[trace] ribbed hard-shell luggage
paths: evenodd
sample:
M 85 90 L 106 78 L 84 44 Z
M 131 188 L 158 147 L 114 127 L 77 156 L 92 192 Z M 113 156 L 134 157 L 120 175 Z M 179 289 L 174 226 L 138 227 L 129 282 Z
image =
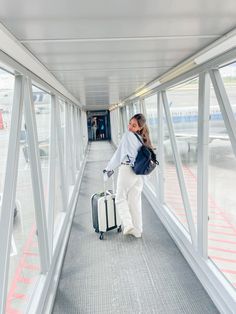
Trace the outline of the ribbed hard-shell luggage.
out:
M 118 233 L 119 232 L 121 231 L 121 223 L 120 218 L 116 210 L 115 199 L 115 194 L 111 190 L 107 191 L 105 189 L 105 192 L 93 194 L 91 198 L 92 212 L 93 227 L 95 230 L 95 232 L 100 233 L 99 239 L 103 240 L 103 233 L 114 229 L 117 228 Z

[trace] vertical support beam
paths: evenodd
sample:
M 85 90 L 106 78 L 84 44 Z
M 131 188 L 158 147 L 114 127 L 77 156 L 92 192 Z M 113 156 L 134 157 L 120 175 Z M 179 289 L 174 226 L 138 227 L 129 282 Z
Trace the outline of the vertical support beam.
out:
M 120 126 L 122 126 L 121 122 L 122 124 L 121 119 L 121 108 L 118 107 L 116 110 L 117 110 L 117 114 L 118 126 L 117 143 L 121 142 L 120 141 L 121 137 L 121 131 L 122 127 Z
M 118 144 L 119 142 L 118 138 L 119 136 L 119 126 L 118 111 L 116 108 L 114 111 L 110 112 L 110 118 L 112 115 L 113 120 L 113 124 L 110 125 L 115 126 L 115 143 Z M 113 129 L 114 131 L 114 126 Z
M 87 116 L 85 112 L 83 110 L 82 114 L 83 122 L 82 126 L 83 128 L 83 135 L 84 149 L 84 153 L 85 151 L 87 146 L 88 140 L 87 124 Z
M 10 257 L 11 240 L 12 236 L 13 220 L 13 209 L 15 205 L 16 187 L 19 156 L 20 136 L 21 124 L 22 118 L 23 98 L 24 90 L 23 86 L 24 82 L 23 77 L 19 75 L 15 77 L 15 82 L 13 103 L 9 139 L 7 159 L 3 194 L 2 195 L 2 204 L 0 214 L 0 250 L 1 254 L 0 265 L 0 312 L 1 314 L 5 313 L 6 298 L 7 296 L 8 280 Z
M 111 138 L 112 142 L 116 143 L 116 140 L 114 134 L 115 136 L 114 131 L 114 130 L 117 126 L 115 124 L 114 115 L 114 111 L 113 111 L 111 112 L 110 113 L 110 123 L 112 127 L 111 130 Z
M 65 145 L 65 143 L 63 143 L 63 137 L 61 125 L 60 109 L 59 106 L 58 98 L 56 95 L 55 102 L 56 102 L 55 106 L 55 110 L 56 130 L 56 140 L 57 138 L 56 144 L 58 147 L 59 156 L 60 174 L 62 194 L 63 207 L 63 211 L 66 211 L 67 207 L 68 199 L 68 187 L 66 184 L 66 180 L 65 167 L 63 149 L 63 145 Z
M 172 122 L 171 115 L 167 98 L 166 93 L 165 91 L 162 91 L 162 99 L 165 111 L 166 119 L 171 142 L 172 149 L 174 157 L 176 168 L 179 184 L 183 201 L 186 216 L 193 246 L 196 247 L 196 232 L 195 228 L 189 200 L 187 190 L 185 184 L 184 177 L 182 169 L 182 165 L 180 157 L 174 132 L 174 130 Z
M 81 110 L 78 106 L 77 117 L 78 134 L 78 139 L 79 155 L 79 166 L 80 168 L 83 160 L 83 146 L 82 135 L 81 118 Z
M 71 157 L 72 175 L 72 183 L 75 184 L 76 176 L 76 155 L 75 138 L 75 122 L 74 117 L 75 109 L 73 105 L 71 105 L 70 108 L 70 125 L 71 143 Z
M 49 182 L 48 192 L 49 198 L 48 196 L 47 217 L 48 234 L 49 240 L 49 248 L 50 260 L 52 259 L 53 249 L 53 244 L 54 222 L 55 200 L 55 185 L 56 151 L 56 125 L 55 120 L 56 100 L 56 96 L 52 94 L 51 99 L 51 113 L 50 134 L 50 152 L 49 157 L 50 155 L 49 164 L 49 178 L 48 182 Z
M 140 103 L 140 112 L 143 113 L 144 113 L 143 102 L 144 104 L 144 99 L 142 98 L 139 99 Z
M 79 107 L 78 109 L 77 119 L 78 127 L 78 139 L 79 155 L 79 165 L 81 166 L 82 161 L 83 157 L 83 147 L 82 136 L 81 119 L 81 111 Z
M 74 122 L 75 132 L 75 141 L 76 157 L 76 170 L 79 170 L 80 168 L 80 162 L 81 164 L 80 155 L 80 150 L 79 129 L 78 112 L 79 109 L 76 106 L 75 108 Z
M 213 84 L 218 103 L 223 117 L 229 138 L 231 142 L 232 148 L 236 158 L 236 122 L 235 120 L 233 111 L 231 107 L 230 102 L 225 89 L 219 70 L 213 69 L 215 70 L 210 70 L 210 75 L 212 83 Z
M 68 156 L 69 174 L 68 181 L 69 185 L 73 185 L 75 181 L 74 161 L 74 149 L 73 144 L 74 140 L 73 131 L 73 125 L 72 120 L 73 106 L 69 104 L 68 105 L 68 112 L 67 110 L 68 115 L 67 116 L 68 136 L 66 139 L 66 140 L 68 143 Z
M 82 136 L 81 119 L 81 110 L 78 106 L 77 113 L 77 119 L 78 135 L 78 139 L 79 155 L 79 169 L 82 163 L 83 157 L 83 147 Z
M 142 102 L 142 111 L 145 117 L 147 117 L 147 112 L 145 103 L 145 99 L 143 98 L 141 102 Z
M 82 113 L 80 108 L 79 111 L 79 134 L 80 150 L 80 158 L 81 162 L 82 162 L 84 155 L 85 150 L 83 138 L 83 133 L 82 118 Z
M 24 99 L 25 107 L 24 105 L 26 128 L 27 126 L 27 137 L 29 154 L 31 173 L 32 184 L 34 197 L 35 213 L 38 235 L 38 243 L 40 256 L 41 266 L 41 273 L 47 273 L 49 266 L 49 246 L 47 225 L 45 207 L 45 202 L 44 197 L 42 176 L 39 152 L 37 131 L 32 91 L 32 85 L 31 80 L 27 78 L 24 85 Z
M 161 101 L 160 93 L 158 93 L 157 96 L 157 117 L 158 121 L 157 136 L 157 158 L 159 162 L 159 166 L 157 171 L 158 179 L 157 195 L 160 203 L 163 204 L 164 202 L 164 175 L 163 177 L 164 171 L 164 147 L 163 143 L 164 139 L 163 132 L 163 107 Z
M 128 123 L 130 117 L 129 104 L 128 102 L 125 107 L 125 111 L 127 123 Z
M 124 116 L 123 112 L 124 110 L 122 106 L 120 109 L 120 128 L 121 126 L 120 131 L 120 136 L 121 134 L 120 139 L 121 137 L 124 132 L 124 124 L 125 126 L 124 121 Z
M 83 155 L 84 157 L 87 143 L 87 138 L 85 134 L 85 131 L 87 135 L 88 134 L 87 129 L 87 116 L 85 112 L 83 111 L 81 111 L 81 125 L 82 131 L 81 136 L 82 134 L 83 151 Z
M 122 109 L 124 110 L 122 110 L 123 116 L 123 130 L 125 133 L 128 123 L 127 110 L 125 105 Z
M 208 73 L 201 73 L 199 77 L 199 88 L 198 111 L 198 153 L 197 157 L 198 162 L 197 171 L 197 223 L 198 245 L 198 250 L 201 255 L 204 259 L 207 259 L 208 237 L 208 161 L 209 157 L 208 155 L 209 121 L 209 116 L 210 94 L 210 79 Z
M 69 186 L 71 182 L 71 165 L 70 160 L 71 160 L 70 141 L 70 134 L 69 127 L 70 129 L 69 120 L 70 111 L 69 108 L 69 104 L 67 103 L 65 103 L 65 135 L 64 140 L 65 138 L 64 146 L 65 144 L 65 151 L 64 149 L 65 157 L 64 155 L 65 161 L 65 167 L 66 181 L 65 179 L 66 184 L 67 200 L 69 196 L 69 194 L 68 196 Z
M 134 114 L 134 104 L 132 101 L 129 106 L 129 113 L 130 117 L 128 118 L 131 118 Z

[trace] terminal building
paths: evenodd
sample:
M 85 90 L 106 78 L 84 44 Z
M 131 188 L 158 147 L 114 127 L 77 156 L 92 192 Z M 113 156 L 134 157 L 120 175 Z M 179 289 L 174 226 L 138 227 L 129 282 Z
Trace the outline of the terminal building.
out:
M 136 314 L 169 314 L 236 313 L 236 31 L 236 0 L 177 1 L 132 0 L 70 1 L 6 1 L 2 0 L 0 14 L 0 277 L 0 314 L 64 313 L 101 314 L 119 313 Z M 143 234 L 138 238 L 115 229 L 100 235 L 93 229 L 91 199 L 93 194 L 116 189 L 115 185 L 119 169 L 104 184 L 103 171 L 119 144 L 132 116 L 140 112 L 146 117 L 151 139 L 159 164 L 151 174 L 142 176 L 144 186 L 142 196 Z

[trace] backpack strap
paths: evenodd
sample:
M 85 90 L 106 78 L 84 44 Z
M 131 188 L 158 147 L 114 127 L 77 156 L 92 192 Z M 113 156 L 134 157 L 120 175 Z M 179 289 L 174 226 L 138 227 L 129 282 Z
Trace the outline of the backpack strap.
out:
M 134 134 L 141 143 L 143 146 L 144 144 L 140 137 L 137 133 L 134 133 Z

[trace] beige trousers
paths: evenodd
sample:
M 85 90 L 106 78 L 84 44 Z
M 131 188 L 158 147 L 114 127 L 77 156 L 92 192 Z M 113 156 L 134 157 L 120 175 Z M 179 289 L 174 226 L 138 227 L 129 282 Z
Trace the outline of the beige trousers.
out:
M 143 180 L 141 176 L 135 174 L 129 165 L 121 165 L 119 169 L 118 177 L 117 182 L 116 203 L 116 207 L 121 219 L 122 223 L 124 227 L 129 226 L 133 226 L 137 231 L 142 233 L 142 212 L 141 195 L 143 187 Z

